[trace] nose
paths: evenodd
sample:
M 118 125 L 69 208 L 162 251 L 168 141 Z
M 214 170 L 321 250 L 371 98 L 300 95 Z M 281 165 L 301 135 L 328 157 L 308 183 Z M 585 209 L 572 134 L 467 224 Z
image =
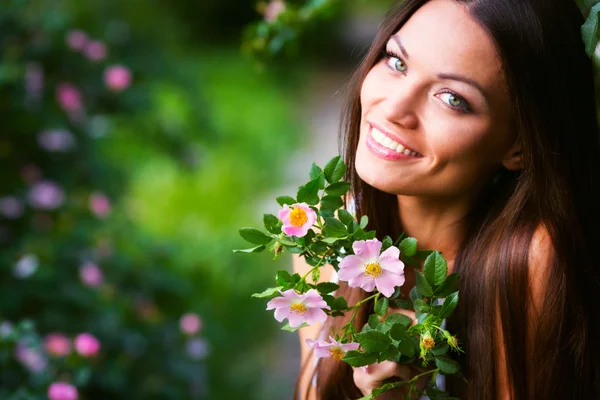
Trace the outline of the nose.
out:
M 405 129 L 416 129 L 419 124 L 419 120 L 417 114 L 419 90 L 417 86 L 405 81 L 400 85 L 390 85 L 385 98 L 382 104 L 382 109 L 383 115 L 390 123 L 398 125 Z

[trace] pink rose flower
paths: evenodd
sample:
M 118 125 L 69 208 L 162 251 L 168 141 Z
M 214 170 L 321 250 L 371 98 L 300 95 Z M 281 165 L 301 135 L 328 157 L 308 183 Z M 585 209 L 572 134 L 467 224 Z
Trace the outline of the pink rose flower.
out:
M 80 30 L 70 30 L 67 34 L 65 39 L 67 44 L 69 48 L 75 51 L 80 51 L 84 49 L 88 41 L 88 37 L 86 33 Z
M 264 12 L 264 17 L 265 21 L 270 23 L 276 21 L 278 17 L 286 8 L 285 3 L 281 0 L 271 0 L 267 6 Z
M 40 373 L 46 369 L 48 363 L 47 360 L 39 349 L 34 347 L 29 347 L 20 341 L 15 348 L 15 358 L 24 366 L 32 372 L 36 373 Z
M 132 79 L 132 75 L 129 69 L 122 65 L 114 65 L 105 69 L 104 74 L 104 81 L 107 88 L 113 91 L 118 92 L 123 90 L 130 86 Z
M 332 336 L 329 336 L 330 342 L 322 341 L 316 341 L 311 339 L 307 339 L 306 342 L 309 347 L 315 350 L 314 354 L 316 358 L 323 358 L 332 357 L 338 360 L 342 360 L 346 353 L 351 350 L 356 350 L 359 348 L 359 344 L 354 342 L 350 343 L 344 344 L 335 340 Z
M 56 96 L 60 106 L 66 111 L 71 112 L 76 112 L 82 109 L 83 105 L 81 93 L 77 87 L 70 83 L 65 83 L 63 82 L 58 85 L 56 89 Z
M 331 309 L 315 289 L 311 289 L 307 292 L 303 294 L 296 293 L 292 288 L 284 292 L 280 292 L 283 297 L 277 297 L 268 302 L 266 310 L 275 309 L 275 319 L 280 322 L 287 318 L 289 323 L 290 327 L 295 328 L 305 323 L 309 325 L 319 322 L 324 322 L 328 315 L 321 309 Z
M 59 333 L 51 333 L 46 336 L 44 340 L 44 347 L 49 355 L 57 357 L 64 357 L 70 354 L 71 350 L 71 342 L 69 338 L 63 334 Z
M 193 335 L 199 332 L 202 326 L 202 322 L 200 318 L 197 314 L 193 313 L 187 313 L 182 316 L 180 320 L 180 328 L 183 333 L 189 335 Z
M 394 292 L 396 286 L 401 286 L 405 283 L 404 271 L 404 264 L 399 258 L 400 252 L 397 247 L 392 246 L 380 254 L 382 243 L 376 239 L 372 239 L 366 241 L 362 240 L 353 242 L 353 248 L 355 255 L 349 255 L 343 258 L 339 265 L 339 269 L 338 274 L 339 280 L 347 281 L 350 287 L 360 287 L 367 292 L 371 292 L 375 288 L 386 297 L 390 297 Z
M 110 213 L 111 209 L 111 205 L 110 201 L 106 195 L 102 193 L 97 192 L 91 194 L 89 200 L 89 207 L 92 212 L 95 216 L 99 218 L 103 218 L 107 217 Z
M 105 44 L 101 41 L 94 40 L 89 42 L 85 45 L 84 52 L 89 60 L 95 62 L 103 60 L 107 54 L 107 49 Z
M 59 129 L 57 130 L 47 130 L 43 131 L 38 134 L 38 142 L 41 148 L 48 151 L 55 152 L 65 152 L 71 149 L 75 146 L 75 141 L 74 137 L 70 132 L 66 130 Z
M 98 352 L 100 348 L 100 342 L 92 335 L 88 333 L 82 333 L 77 336 L 74 341 L 75 348 L 78 353 L 84 357 L 88 357 L 95 356 Z
M 64 382 L 55 382 L 50 385 L 47 393 L 49 400 L 77 400 L 78 396 L 78 392 L 76 388 L 72 385 Z
M 44 210 L 53 210 L 58 208 L 65 202 L 65 195 L 63 190 L 56 184 L 50 181 L 42 181 L 34 184 L 29 191 L 29 202 L 33 208 Z
M 0 214 L 4 216 L 5 218 L 10 219 L 15 219 L 20 217 L 24 213 L 24 208 L 22 202 L 17 198 L 13 196 L 0 197 Z
M 306 235 L 308 231 L 316 221 L 316 212 L 309 207 L 306 203 L 295 203 L 291 207 L 285 204 L 278 214 L 278 218 L 283 222 L 282 230 L 286 235 L 291 236 L 302 237 Z
M 101 269 L 95 264 L 91 262 L 86 262 L 80 269 L 80 278 L 84 284 L 90 287 L 94 288 L 100 286 L 103 282 L 103 274 Z

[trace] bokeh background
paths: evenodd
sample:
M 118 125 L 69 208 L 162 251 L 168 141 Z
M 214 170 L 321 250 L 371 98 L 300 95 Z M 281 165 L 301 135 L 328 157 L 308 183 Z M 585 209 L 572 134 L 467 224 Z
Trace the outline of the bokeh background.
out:
M 274 261 L 266 254 L 233 254 L 232 249 L 247 247 L 236 231 L 243 226 L 261 226 L 262 213 L 276 213 L 275 197 L 292 193 L 307 180 L 311 162 L 321 165 L 337 153 L 337 123 L 346 82 L 391 0 L 366 1 L 310 0 L 258 2 L 254 0 L 0 0 L 0 400 L 51 399 L 290 399 L 300 365 L 297 335 L 281 331 L 262 301 L 249 296 L 272 285 L 276 269 L 291 268 L 288 255 Z

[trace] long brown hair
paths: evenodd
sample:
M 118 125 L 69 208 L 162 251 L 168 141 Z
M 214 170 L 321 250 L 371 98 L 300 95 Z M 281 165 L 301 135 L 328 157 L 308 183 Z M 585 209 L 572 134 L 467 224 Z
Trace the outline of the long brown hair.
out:
M 455 315 L 447 322 L 463 341 L 466 354 L 461 360 L 468 383 L 465 388 L 450 380 L 448 384 L 467 399 L 491 399 L 495 398 L 494 343 L 499 334 L 495 328 L 498 318 L 501 323 L 509 381 L 513 399 L 599 399 L 599 364 L 600 272 L 592 252 L 600 246 L 600 212 L 600 148 L 596 115 L 592 64 L 585 54 L 580 32 L 583 17 L 573 0 L 454 0 L 464 5 L 493 40 L 501 60 L 513 106 L 514 128 L 522 145 L 524 168 L 518 174 L 503 170 L 482 192 L 467 220 L 468 234 L 457 255 L 454 270 L 460 273 L 460 303 Z M 403 0 L 391 9 L 380 26 L 377 35 L 349 84 L 348 99 L 341 126 L 347 166 L 347 179 L 352 182 L 358 216 L 369 215 L 369 229 L 375 229 L 381 239 L 384 235 L 397 236 L 401 228 L 396 195 L 380 192 L 357 177 L 354 167 L 361 115 L 360 90 L 367 73 L 379 60 L 386 43 L 426 0 Z M 534 322 L 527 314 L 530 297 L 528 273 L 528 251 L 534 231 L 540 226 L 547 230 L 554 248 L 543 306 Z M 316 368 L 318 399 L 354 399 L 361 396 L 353 381 L 351 368 L 343 363 L 321 359 Z M 354 301 L 364 297 L 364 293 L 342 283 L 338 293 Z M 373 304 L 365 304 L 355 321 L 357 329 L 364 325 Z M 331 318 L 323 329 L 338 329 L 345 323 L 344 318 Z M 533 349 L 526 340 L 528 329 L 533 329 Z

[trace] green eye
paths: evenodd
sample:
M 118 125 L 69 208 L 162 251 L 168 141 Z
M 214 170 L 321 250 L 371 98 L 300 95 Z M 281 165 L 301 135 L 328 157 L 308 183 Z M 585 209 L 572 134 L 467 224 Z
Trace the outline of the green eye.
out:
M 401 72 L 405 72 L 407 68 L 406 64 L 401 60 L 400 59 L 396 59 L 396 60 L 394 63 L 394 68 L 397 70 Z
M 462 100 L 456 96 L 450 94 L 449 99 L 449 104 L 456 107 L 460 106 L 462 102 Z
M 439 98 L 445 103 L 453 109 L 464 112 L 470 111 L 471 109 L 468 103 L 465 99 L 458 95 L 450 92 L 444 92 L 435 96 L 439 97 Z

